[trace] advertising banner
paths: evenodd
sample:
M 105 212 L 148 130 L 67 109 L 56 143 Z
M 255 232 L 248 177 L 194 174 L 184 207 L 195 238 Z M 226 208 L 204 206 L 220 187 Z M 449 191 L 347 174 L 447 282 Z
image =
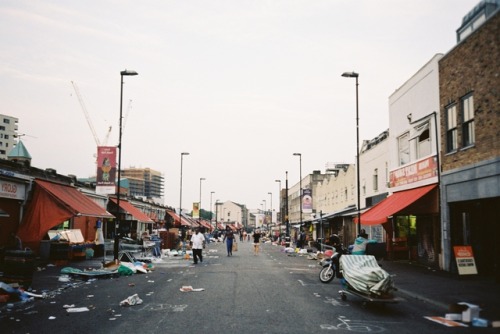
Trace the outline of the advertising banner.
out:
M 200 218 L 199 203 L 200 202 L 193 202 L 193 208 L 192 217 L 196 219 Z
M 303 192 L 302 201 L 302 212 L 305 213 L 312 213 L 312 189 L 303 189 L 302 192 Z
M 97 152 L 97 163 L 96 186 L 96 194 L 112 194 L 116 193 L 116 171 L 117 173 L 116 158 L 117 148 L 108 146 L 99 146 Z

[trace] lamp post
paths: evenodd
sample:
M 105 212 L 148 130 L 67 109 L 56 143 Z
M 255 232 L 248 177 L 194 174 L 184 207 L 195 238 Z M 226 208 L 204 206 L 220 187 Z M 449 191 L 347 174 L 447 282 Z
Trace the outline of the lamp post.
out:
M 287 241 L 289 241 L 290 234 L 289 223 L 289 211 L 288 192 L 288 171 L 286 171 L 286 179 L 285 186 L 286 184 L 285 191 L 285 197 L 286 201 L 285 206 L 285 217 L 286 229 L 286 233 Z
M 268 192 L 268 193 L 270 196 L 270 220 L 271 230 L 273 226 L 273 220 L 272 203 L 272 192 Z M 270 230 L 269 231 L 270 235 L 270 236 L 272 240 L 272 234 Z
M 281 206 L 281 180 L 276 180 L 274 181 L 279 183 L 279 192 L 278 190 L 279 198 L 279 211 L 281 218 L 279 222 L 279 235 L 281 241 L 281 235 L 282 231 L 281 230 L 283 219 L 283 214 Z M 277 221 L 278 223 L 278 218 Z
M 121 166 L 122 144 L 122 124 L 123 116 L 122 118 L 123 100 L 123 76 L 134 76 L 139 74 L 135 71 L 129 70 L 125 70 L 120 72 L 121 77 L 120 96 L 120 106 L 119 129 L 119 141 L 118 146 L 119 152 L 118 161 L 118 165 L 117 196 L 117 213 L 114 231 L 114 261 L 118 260 L 119 246 L 119 238 L 118 231 L 120 223 L 120 196 L 121 178 L 120 180 L 121 172 Z
M 181 155 L 180 179 L 180 192 L 179 211 L 179 215 L 181 226 L 181 237 L 183 245 L 182 250 L 183 256 L 185 253 L 185 230 L 184 225 L 182 225 L 182 184 L 183 177 L 182 179 L 183 173 L 183 158 L 185 155 L 189 155 L 189 153 L 187 152 L 182 152 Z
M 213 191 L 211 191 L 210 196 L 210 223 L 212 227 L 213 219 L 213 213 L 212 209 L 213 211 L 212 201 L 212 197 L 215 192 Z
M 300 226 L 302 226 L 302 212 L 303 214 L 302 207 L 302 165 L 301 161 L 302 161 L 301 157 L 302 157 L 301 153 L 293 153 L 294 156 L 299 156 L 299 161 L 300 175 L 299 188 L 300 186 L 299 198 L 300 216 Z
M 207 179 L 203 178 L 200 178 L 200 186 L 199 203 L 199 222 L 201 222 L 201 218 L 202 208 L 201 204 L 202 200 L 202 181 Z
M 218 228 L 217 224 L 218 222 L 218 213 L 219 199 L 217 199 L 215 204 L 216 208 L 216 217 L 215 224 L 217 230 Z
M 360 204 L 360 173 L 359 150 L 359 113 L 358 90 L 358 80 L 359 74 L 355 72 L 344 72 L 341 77 L 355 78 L 356 92 L 356 151 L 357 185 L 357 204 L 358 232 L 358 236 L 361 232 L 361 216 L 360 209 L 361 211 Z

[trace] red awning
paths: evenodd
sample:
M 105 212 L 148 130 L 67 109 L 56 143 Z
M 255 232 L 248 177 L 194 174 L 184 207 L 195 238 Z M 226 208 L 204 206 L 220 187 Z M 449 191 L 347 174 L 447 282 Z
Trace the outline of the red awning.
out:
M 167 212 L 174 220 L 174 226 L 178 227 L 183 226 L 187 226 L 191 227 L 191 225 L 183 216 L 182 220 L 179 219 L 179 215 L 171 211 L 167 211 Z
M 147 223 L 154 223 L 154 221 L 150 219 L 147 215 L 138 209 L 129 202 L 125 200 L 120 199 L 120 208 L 121 208 L 128 213 L 134 217 L 134 219 L 140 222 Z M 111 198 L 111 202 L 117 203 L 117 199 L 115 198 Z
M 388 197 L 365 212 L 361 216 L 361 225 L 374 225 L 386 223 L 388 221 L 388 217 L 393 215 L 401 211 L 437 187 L 437 184 L 426 186 L 409 190 L 397 192 Z
M 18 231 L 18 235 L 24 243 L 34 243 L 36 246 L 40 240 L 44 237 L 51 228 L 75 216 L 85 216 L 105 218 L 113 218 L 113 216 L 102 207 L 80 192 L 73 186 L 54 183 L 36 179 L 33 192 L 33 196 L 22 222 Z

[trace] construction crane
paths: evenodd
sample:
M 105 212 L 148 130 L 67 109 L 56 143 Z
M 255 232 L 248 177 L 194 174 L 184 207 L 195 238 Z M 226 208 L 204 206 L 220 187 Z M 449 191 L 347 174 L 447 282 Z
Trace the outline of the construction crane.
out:
M 88 113 L 86 106 L 78 88 L 78 87 L 75 82 L 71 81 L 72 84 L 80 104 L 85 116 L 97 146 L 101 146 L 100 142 L 97 135 L 92 122 Z M 110 129 L 108 133 L 108 137 L 111 130 L 111 126 Z
M 104 145 L 102 146 L 107 146 L 108 141 L 112 130 L 112 126 L 109 126 L 109 127 L 104 140 L 102 144 Z

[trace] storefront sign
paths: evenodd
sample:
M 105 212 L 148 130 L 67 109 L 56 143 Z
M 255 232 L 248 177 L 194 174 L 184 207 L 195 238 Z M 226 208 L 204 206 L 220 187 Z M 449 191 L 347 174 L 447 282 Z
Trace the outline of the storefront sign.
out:
M 461 275 L 476 274 L 478 273 L 476 267 L 474 258 L 472 248 L 471 246 L 454 246 L 454 252 L 457 265 L 459 274 Z
M 436 155 L 428 158 L 390 172 L 390 186 L 391 188 L 404 185 L 409 184 L 431 178 L 437 176 L 437 168 Z
M 10 182 L 2 180 L 0 180 L 0 197 L 20 200 L 24 200 L 25 198 L 25 185 L 21 183 Z

